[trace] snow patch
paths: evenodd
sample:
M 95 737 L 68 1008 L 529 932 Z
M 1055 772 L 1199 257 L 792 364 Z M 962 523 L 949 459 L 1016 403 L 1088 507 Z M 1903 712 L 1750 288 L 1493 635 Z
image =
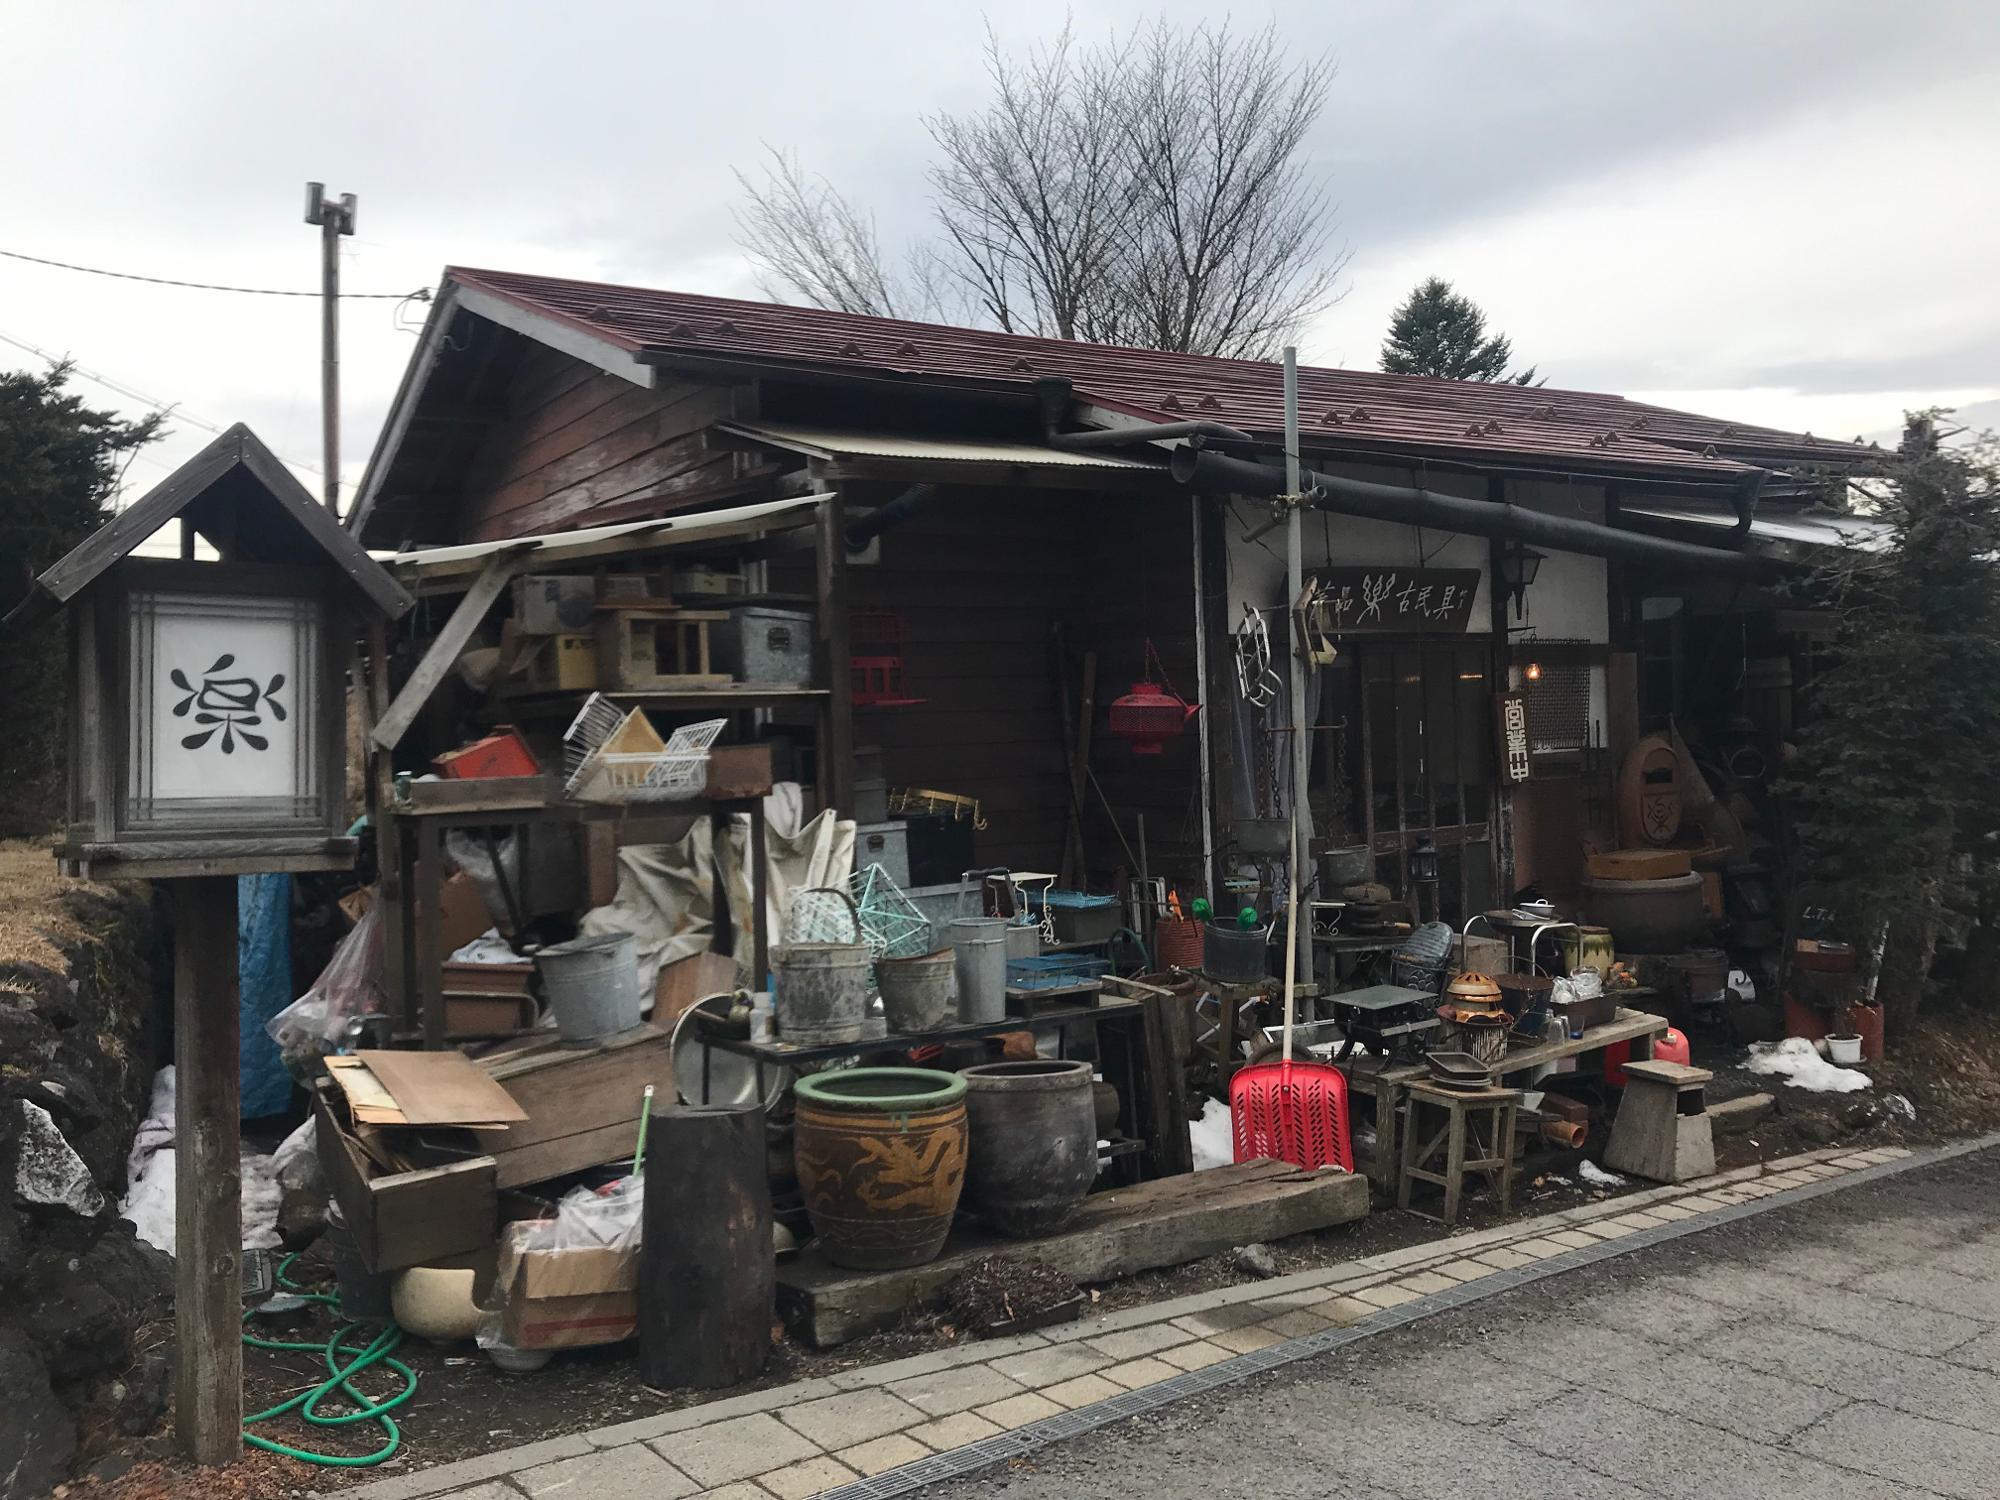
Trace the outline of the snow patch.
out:
M 1232 1114 L 1229 1105 L 1222 1101 L 1211 1098 L 1205 1101 L 1202 1115 L 1189 1126 L 1193 1168 L 1197 1171 L 1232 1165 L 1234 1158 Z
M 1853 1094 L 1875 1086 L 1875 1080 L 1856 1068 L 1838 1068 L 1819 1055 L 1819 1050 L 1802 1036 L 1789 1036 L 1779 1042 L 1756 1042 L 1751 1045 L 1749 1058 L 1742 1064 L 1752 1072 L 1782 1079 L 1792 1087 L 1816 1094 Z
M 1608 1188 L 1622 1187 L 1628 1184 L 1628 1178 L 1606 1170 L 1587 1160 L 1582 1160 L 1578 1167 L 1578 1175 L 1585 1184 L 1593 1187 Z

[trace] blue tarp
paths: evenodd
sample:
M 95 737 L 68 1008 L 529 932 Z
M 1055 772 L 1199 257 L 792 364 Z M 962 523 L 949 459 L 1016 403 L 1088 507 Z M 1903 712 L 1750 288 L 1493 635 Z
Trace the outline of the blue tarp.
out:
M 284 1112 L 290 1102 L 291 1080 L 283 1066 L 277 1044 L 266 1031 L 266 1023 L 293 1001 L 290 935 L 291 876 L 280 874 L 239 877 L 238 895 L 241 1117 L 248 1119 Z

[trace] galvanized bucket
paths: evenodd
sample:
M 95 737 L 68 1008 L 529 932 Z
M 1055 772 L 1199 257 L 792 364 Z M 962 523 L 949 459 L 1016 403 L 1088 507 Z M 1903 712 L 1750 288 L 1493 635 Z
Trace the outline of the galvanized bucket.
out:
M 999 1021 L 1006 1015 L 1007 924 L 1003 919 L 960 917 L 949 923 L 950 940 L 954 951 L 959 1019 L 968 1023 Z
M 948 948 L 913 958 L 884 958 L 878 961 L 876 971 L 883 1000 L 887 1027 L 892 1033 L 918 1033 L 934 1031 L 956 1020 L 955 952 Z
M 861 1039 L 867 1014 L 872 970 L 871 953 L 865 944 L 819 943 L 793 943 L 777 950 L 773 955 L 775 1012 L 780 1040 L 799 1045 L 814 1046 L 849 1043 Z
M 540 950 L 535 956 L 536 967 L 562 1042 L 568 1045 L 589 1045 L 639 1026 L 643 1019 L 635 940 L 631 934 L 610 934 L 576 939 Z

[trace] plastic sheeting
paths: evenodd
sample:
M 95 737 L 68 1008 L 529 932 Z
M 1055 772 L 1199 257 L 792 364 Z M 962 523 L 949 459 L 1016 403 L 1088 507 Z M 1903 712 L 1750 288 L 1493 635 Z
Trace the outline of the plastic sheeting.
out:
M 614 902 L 587 913 L 580 927 L 586 935 L 630 933 L 637 937 L 641 988 L 649 1004 L 662 965 L 710 949 L 715 919 L 711 892 L 718 853 L 710 820 L 703 818 L 676 844 L 631 846 L 618 851 L 619 881 Z M 801 795 L 796 783 L 780 783 L 765 800 L 768 864 L 766 926 L 772 945 L 784 941 L 783 918 L 793 892 L 806 887 L 845 886 L 853 867 L 855 824 L 826 811 L 800 827 Z M 749 985 L 753 950 L 752 897 L 747 851 L 749 819 L 741 815 L 731 818 L 721 860 L 736 938 L 734 950 L 740 984 Z
M 172 1255 L 176 1248 L 176 1165 L 175 1136 L 176 1072 L 171 1065 L 156 1072 L 148 1116 L 139 1127 L 128 1161 L 128 1191 L 119 1206 L 119 1216 L 134 1223 L 137 1237 Z M 246 1151 L 241 1157 L 241 1205 L 242 1243 L 246 1248 L 276 1249 L 283 1244 L 275 1226 L 283 1195 L 277 1174 L 287 1160 L 312 1147 L 311 1121 L 289 1136 L 272 1157 Z
M 291 915 L 291 876 L 283 874 L 240 876 L 238 882 L 239 999 L 240 1027 L 239 1074 L 242 1118 L 251 1119 L 283 1112 L 289 1106 L 292 1082 L 281 1060 L 279 1047 L 267 1031 L 267 1024 L 293 1001 L 290 927 Z

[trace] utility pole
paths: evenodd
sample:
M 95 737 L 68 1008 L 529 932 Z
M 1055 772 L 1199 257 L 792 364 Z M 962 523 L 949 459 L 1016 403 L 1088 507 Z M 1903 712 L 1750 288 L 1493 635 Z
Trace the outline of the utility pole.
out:
M 327 199 L 321 182 L 307 183 L 305 222 L 321 229 L 322 267 L 322 384 L 325 503 L 337 519 L 340 486 L 339 451 L 339 380 L 338 327 L 339 276 L 338 237 L 354 235 L 356 200 L 355 194 L 342 194 L 337 201 Z

